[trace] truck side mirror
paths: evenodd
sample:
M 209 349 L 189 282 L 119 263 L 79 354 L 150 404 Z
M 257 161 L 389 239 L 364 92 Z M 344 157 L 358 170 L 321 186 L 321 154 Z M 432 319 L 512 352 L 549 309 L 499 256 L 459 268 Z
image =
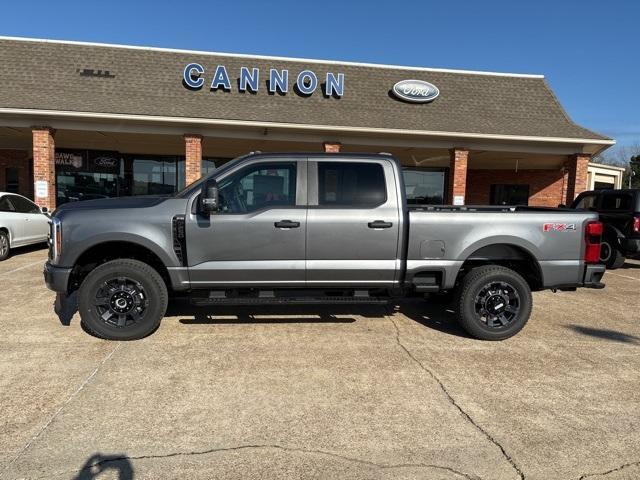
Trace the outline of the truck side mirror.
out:
M 208 213 L 217 212 L 219 209 L 219 200 L 218 187 L 217 183 L 215 179 L 209 179 L 204 182 L 201 194 L 200 199 L 201 208 L 203 212 Z

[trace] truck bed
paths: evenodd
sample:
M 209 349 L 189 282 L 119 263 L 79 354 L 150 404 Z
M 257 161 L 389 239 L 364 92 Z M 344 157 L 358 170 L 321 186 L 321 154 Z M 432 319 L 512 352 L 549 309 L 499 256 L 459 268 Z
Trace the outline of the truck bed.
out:
M 427 268 L 441 271 L 443 276 L 442 283 L 443 288 L 453 288 L 457 274 L 465 260 L 482 260 L 497 256 L 529 259 L 539 265 L 544 287 L 549 288 L 570 284 L 583 274 L 584 266 L 583 256 L 584 248 L 584 231 L 586 223 L 598 220 L 598 215 L 590 212 L 579 212 L 574 210 L 537 207 L 468 206 L 430 206 L 409 208 L 406 280 L 410 282 L 416 273 Z

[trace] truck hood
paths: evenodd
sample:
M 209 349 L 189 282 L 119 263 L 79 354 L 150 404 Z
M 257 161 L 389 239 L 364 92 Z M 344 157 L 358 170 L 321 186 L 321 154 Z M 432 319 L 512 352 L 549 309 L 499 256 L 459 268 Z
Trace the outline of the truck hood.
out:
M 66 203 L 57 208 L 54 214 L 61 211 L 83 210 L 116 209 L 146 208 L 155 206 L 167 200 L 172 197 L 166 196 L 133 196 L 127 197 L 110 198 L 72 202 Z

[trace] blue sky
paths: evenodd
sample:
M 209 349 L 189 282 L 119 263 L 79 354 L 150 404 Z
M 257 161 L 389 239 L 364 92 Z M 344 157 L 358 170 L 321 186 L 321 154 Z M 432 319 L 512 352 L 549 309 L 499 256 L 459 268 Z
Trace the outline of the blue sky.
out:
M 620 1 L 571 0 L 401 1 L 326 1 L 318 2 L 288 1 L 181 2 L 155 1 L 31 1 L 4 3 L 0 17 L 0 35 L 9 35 L 219 51 L 448 68 L 544 74 L 573 119 L 582 125 L 613 137 L 622 145 L 640 143 L 640 2 L 633 0 Z

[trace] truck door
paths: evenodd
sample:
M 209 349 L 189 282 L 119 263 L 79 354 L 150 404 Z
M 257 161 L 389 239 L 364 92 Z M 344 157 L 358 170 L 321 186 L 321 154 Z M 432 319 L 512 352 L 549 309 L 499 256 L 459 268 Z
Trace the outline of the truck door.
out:
M 262 158 L 239 166 L 218 179 L 220 211 L 207 216 L 200 213 L 192 205 L 187 224 L 187 253 L 190 280 L 194 288 L 207 287 L 295 286 L 305 286 L 305 266 L 306 202 L 306 159 L 267 159 Z
M 307 233 L 307 286 L 354 286 L 388 287 L 393 286 L 399 262 L 399 239 L 401 206 L 392 163 L 383 159 L 377 160 L 355 159 L 351 160 L 315 159 L 309 160 L 308 167 L 310 188 Z

